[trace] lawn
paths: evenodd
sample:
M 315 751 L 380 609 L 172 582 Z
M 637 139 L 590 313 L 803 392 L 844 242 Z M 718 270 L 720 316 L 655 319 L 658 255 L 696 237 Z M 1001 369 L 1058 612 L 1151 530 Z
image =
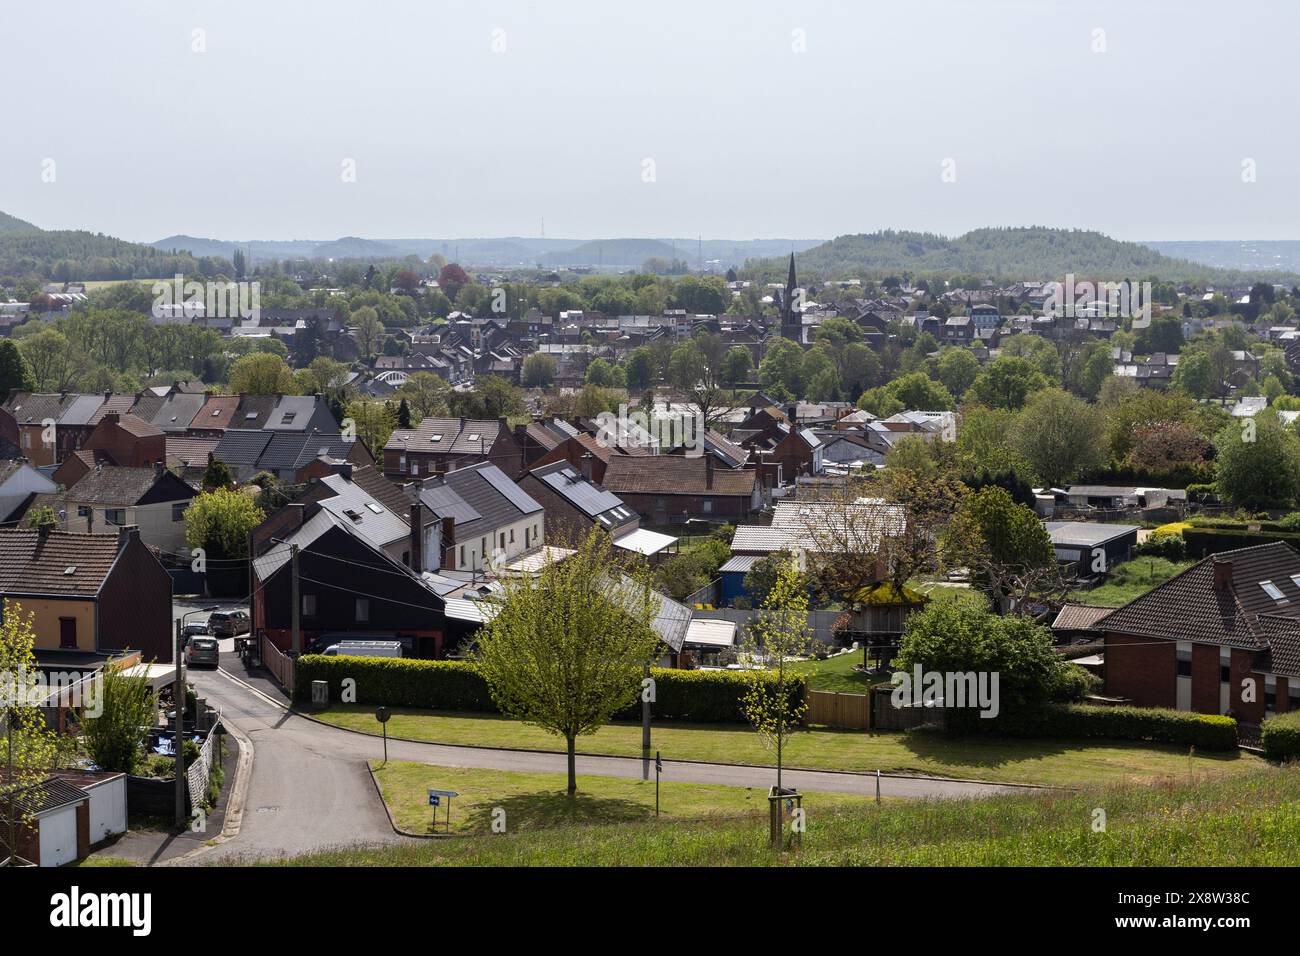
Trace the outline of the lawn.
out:
M 1116 565 L 1112 570 L 1105 584 L 1093 590 L 1072 592 L 1071 600 L 1097 606 L 1118 607 L 1149 591 L 1192 565 L 1192 561 L 1174 562 L 1161 558 L 1138 558 Z
M 520 832 L 574 825 L 615 824 L 649 820 L 655 817 L 655 780 L 580 775 L 577 795 L 570 799 L 566 792 L 567 776 L 559 774 L 442 767 L 414 762 L 371 763 L 389 809 L 400 828 L 415 833 L 433 833 L 433 808 L 428 805 L 427 790 L 431 788 L 455 791 L 459 795 L 451 801 L 451 834 L 491 833 L 494 809 L 504 809 L 506 832 Z M 763 789 L 667 782 L 660 782 L 661 817 L 680 820 L 720 815 L 733 818 L 767 813 L 767 800 Z M 861 806 L 873 801 L 866 797 L 837 794 L 817 795 L 819 806 Z M 438 809 L 437 832 L 446 832 L 447 809 L 445 801 Z
M 1129 742 L 1091 742 L 994 738 L 952 738 L 933 732 L 874 733 L 816 727 L 795 734 L 786 744 L 785 764 L 793 768 L 902 772 L 995 781 L 1072 787 L 1100 783 L 1149 782 L 1159 778 L 1185 776 L 1191 770 L 1208 775 L 1238 774 L 1262 763 L 1258 758 L 1243 753 L 1189 755 L 1177 747 Z M 437 712 L 419 709 L 392 707 L 388 736 L 429 742 L 553 751 L 563 750 L 562 741 L 536 727 L 498 715 Z M 744 725 L 702 725 L 661 723 L 653 727 L 652 745 L 666 758 L 771 766 L 774 759 L 753 730 Z M 641 756 L 640 724 L 615 723 L 578 740 L 579 752 L 625 756 Z M 338 726 L 369 732 L 380 730 L 371 706 L 337 705 L 312 716 Z
M 1093 787 L 1080 792 L 989 797 L 977 800 L 893 801 L 880 806 L 834 804 L 818 793 L 804 797 L 807 826 L 801 850 L 778 852 L 766 847 L 766 821 L 745 816 L 732 819 L 717 813 L 692 820 L 650 818 L 530 831 L 508 826 L 507 833 L 375 848 L 344 849 L 267 862 L 263 865 L 332 866 L 746 866 L 769 865 L 853 866 L 1300 866 L 1300 775 L 1292 769 L 1257 765 L 1249 774 L 1151 787 Z M 1104 828 L 1096 829 L 1097 809 L 1105 810 Z
M 861 651 L 855 651 L 820 660 L 801 661 L 792 665 L 795 672 L 809 675 L 809 688 L 819 691 L 865 694 L 870 686 L 888 680 L 888 675 L 873 676 L 853 669 L 856 664 L 861 664 L 863 655 Z

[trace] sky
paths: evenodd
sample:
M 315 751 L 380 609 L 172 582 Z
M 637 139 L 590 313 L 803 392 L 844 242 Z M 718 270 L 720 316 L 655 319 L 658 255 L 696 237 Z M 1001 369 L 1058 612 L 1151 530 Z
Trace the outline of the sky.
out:
M 981 226 L 1085 227 L 1128 239 L 1300 239 L 1300 126 L 1294 120 L 1298 79 L 1294 48 L 1300 5 L 1288 0 L 1071 2 L 982 0 L 467 0 L 41 0 L 2 0 L 0 18 L 6 53 L 0 71 L 0 209 L 46 228 L 82 228 L 147 242 L 177 233 L 231 240 L 495 236 L 817 238 L 889 228 L 958 234 Z

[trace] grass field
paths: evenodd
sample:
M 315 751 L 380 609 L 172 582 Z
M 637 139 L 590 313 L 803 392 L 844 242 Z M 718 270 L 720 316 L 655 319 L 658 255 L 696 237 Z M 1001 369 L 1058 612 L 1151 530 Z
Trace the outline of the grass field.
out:
M 433 833 L 433 808 L 427 805 L 428 788 L 451 790 L 460 795 L 451 801 L 451 834 L 490 833 L 494 808 L 504 809 L 507 831 L 533 831 L 561 826 L 628 823 L 655 818 L 655 782 L 619 777 L 579 776 L 577 796 L 567 797 L 567 776 L 559 774 L 442 767 L 418 763 L 374 761 L 371 765 L 395 821 L 402 829 L 415 833 Z M 719 815 L 732 818 L 766 814 L 767 802 L 764 789 L 666 782 L 660 784 L 661 818 L 696 819 Z M 819 806 L 864 806 L 872 800 L 853 795 L 817 794 Z M 446 832 L 447 808 L 439 807 L 436 833 Z
M 1300 864 L 1300 777 L 1294 769 L 1258 766 L 1246 775 L 1147 787 L 1116 787 L 974 800 L 896 801 L 881 806 L 832 804 L 816 793 L 805 798 L 807 828 L 801 849 L 784 853 L 766 847 L 766 821 L 751 816 L 606 822 L 533 831 L 507 826 L 507 833 L 387 847 L 339 850 L 271 862 L 266 865 L 347 866 L 731 866 L 793 865 L 848 866 L 901 865 L 962 866 L 1294 866 Z
M 1091 605 L 1113 607 L 1118 607 L 1143 594 L 1194 564 L 1190 561 L 1172 562 L 1162 558 L 1138 558 L 1115 566 L 1105 584 L 1091 591 L 1079 591 L 1072 593 L 1071 600 Z
M 1191 771 L 1208 775 L 1239 774 L 1262 762 L 1248 754 L 1197 754 L 1190 761 L 1187 751 L 1172 747 L 1126 742 L 1092 742 L 987 738 L 953 738 L 931 732 L 881 733 L 814 728 L 795 734 L 786 744 L 786 765 L 795 768 L 908 772 L 983 780 L 1063 786 L 1151 781 L 1165 777 L 1184 777 Z M 533 726 L 496 715 L 446 713 L 391 707 L 388 736 L 441 743 L 561 751 L 563 742 Z M 773 758 L 752 729 L 743 725 L 662 724 L 653 727 L 653 745 L 665 758 L 771 766 Z M 579 752 L 640 757 L 640 724 L 618 723 L 578 740 Z M 338 705 L 312 716 L 338 726 L 369 732 L 380 730 L 370 706 Z
M 862 662 L 862 653 L 858 651 L 839 655 L 823 660 L 812 660 L 799 662 L 793 665 L 794 672 L 808 675 L 810 688 L 819 691 L 865 694 L 871 685 L 888 680 L 888 675 L 874 676 L 853 670 L 854 666 Z

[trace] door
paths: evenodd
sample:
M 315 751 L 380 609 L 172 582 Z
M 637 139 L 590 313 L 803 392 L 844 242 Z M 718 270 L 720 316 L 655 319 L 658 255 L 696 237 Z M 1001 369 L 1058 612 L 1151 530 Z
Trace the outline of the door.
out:
M 76 623 L 76 618 L 59 617 L 60 637 L 60 648 L 69 649 L 75 649 L 77 646 Z
M 77 839 L 76 806 L 72 805 L 58 809 L 40 818 L 39 825 L 40 865 L 44 867 L 49 866 L 60 866 L 76 859 Z

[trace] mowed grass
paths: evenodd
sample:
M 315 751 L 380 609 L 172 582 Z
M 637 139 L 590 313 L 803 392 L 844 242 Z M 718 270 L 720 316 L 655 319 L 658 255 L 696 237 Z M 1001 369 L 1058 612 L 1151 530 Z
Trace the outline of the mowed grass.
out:
M 444 767 L 419 763 L 374 761 L 371 765 L 392 816 L 400 828 L 413 833 L 447 832 L 447 801 L 438 808 L 436 831 L 426 792 L 430 788 L 455 791 L 459 795 L 451 801 L 451 834 L 491 833 L 494 809 L 503 809 L 507 832 L 536 830 L 575 825 L 614 824 L 649 820 L 655 817 L 655 783 L 637 778 L 579 776 L 577 796 L 568 797 L 566 774 Z M 733 818 L 767 814 L 766 789 L 668 782 L 660 782 L 660 818 L 694 819 L 718 816 Z M 865 805 L 870 799 L 854 795 L 818 794 L 819 806 Z
M 507 826 L 507 833 L 373 848 L 343 849 L 272 861 L 262 865 L 337 866 L 753 866 L 774 865 L 837 866 L 923 865 L 951 866 L 1300 866 L 1300 777 L 1294 769 L 1258 765 L 1247 774 L 1146 787 L 1127 786 L 967 800 L 895 801 L 879 806 L 832 805 L 819 794 L 805 795 L 806 828 L 801 849 L 783 852 L 767 848 L 766 820 L 750 816 L 608 822 L 531 831 Z
M 862 663 L 863 656 L 861 651 L 852 651 L 822 660 L 799 661 L 791 665 L 794 672 L 808 675 L 810 689 L 818 691 L 866 694 L 872 685 L 889 680 L 889 675 L 874 676 L 854 669 L 855 665 Z
M 816 727 L 796 733 L 785 745 L 785 764 L 791 768 L 902 772 L 1003 782 L 1073 787 L 1110 783 L 1144 783 L 1167 777 L 1184 777 L 1191 772 L 1211 775 L 1240 774 L 1261 763 L 1260 758 L 1237 752 L 1226 754 L 1197 753 L 1192 757 L 1182 748 L 1132 742 L 957 738 L 933 732 L 877 733 Z M 388 736 L 438 743 L 551 751 L 562 751 L 564 742 L 536 727 L 498 715 L 453 713 L 392 707 Z M 660 724 L 652 727 L 652 746 L 668 759 L 771 766 L 775 759 L 754 731 L 746 725 Z M 641 725 L 616 722 L 578 740 L 579 752 L 637 757 L 641 756 Z M 372 733 L 380 731 L 371 706 L 337 705 L 311 716 L 337 726 Z

